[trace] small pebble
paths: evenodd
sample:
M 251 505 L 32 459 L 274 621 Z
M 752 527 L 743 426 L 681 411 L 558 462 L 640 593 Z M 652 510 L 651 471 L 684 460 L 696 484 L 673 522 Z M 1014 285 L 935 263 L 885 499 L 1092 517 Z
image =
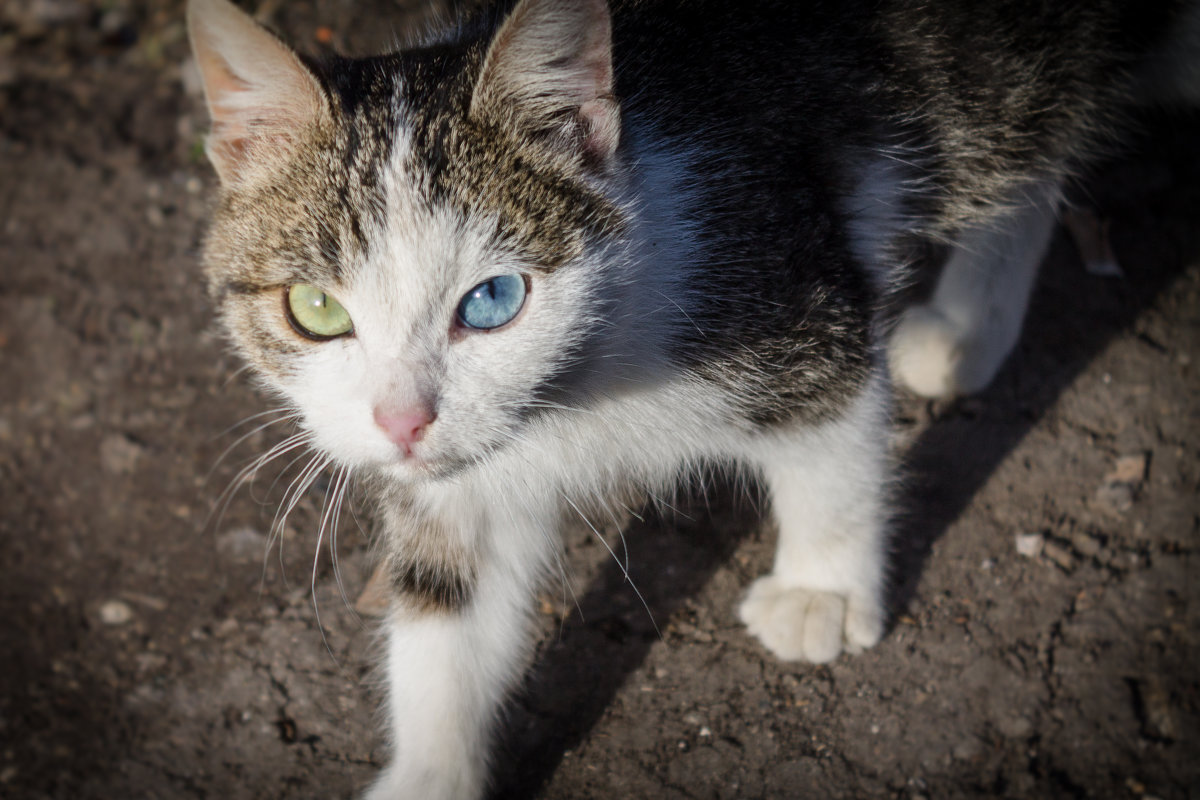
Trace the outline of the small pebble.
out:
M 28 6 L 26 12 L 27 22 L 42 26 L 52 26 L 73 23 L 83 19 L 87 12 L 86 6 L 76 0 L 34 0 Z
M 145 448 L 122 434 L 111 434 L 104 437 L 100 445 L 100 462 L 105 471 L 111 474 L 128 474 L 133 472 Z
M 164 611 L 168 606 L 167 601 L 158 597 L 137 592 L 127 591 L 123 591 L 121 594 L 123 598 L 151 609 L 155 611 Z
M 238 621 L 234 618 L 230 617 L 218 623 L 214 630 L 214 635 L 218 638 L 226 638 L 232 635 L 238 631 L 240 627 Z
M 1118 457 L 1094 497 L 1100 507 L 1112 513 L 1122 514 L 1130 510 L 1133 506 L 1137 487 L 1144 481 L 1148 473 L 1149 456 L 1146 452 Z
M 1072 546 L 1080 555 L 1088 557 L 1095 557 L 1100 551 L 1102 547 L 1102 543 L 1096 538 L 1081 532 L 1077 532 L 1071 535 L 1071 542 Z
M 1095 597 L 1084 588 L 1076 596 L 1073 603 L 1073 608 L 1075 613 L 1082 613 L 1095 607 Z M 1094 590 L 1095 595 L 1099 595 L 1099 590 Z
M 1027 737 L 1033 732 L 1033 725 L 1031 721 L 1024 717 L 1006 718 L 1000 722 L 998 726 L 999 732 L 1004 736 L 1008 738 L 1019 739 Z
M 1124 513 L 1132 509 L 1134 498 L 1133 487 L 1126 483 L 1109 483 L 1100 487 L 1095 496 L 1097 503 L 1105 510 L 1116 513 Z
M 1104 479 L 1106 483 L 1122 483 L 1137 484 L 1144 480 L 1146 476 L 1149 459 L 1146 452 L 1118 457 L 1115 462 L 1113 468 Z
M 94 427 L 96 423 L 96 418 L 94 414 L 88 413 L 84 413 L 70 420 L 67 424 L 68 428 L 75 431 L 86 430 Z
M 1075 565 L 1073 556 L 1069 550 L 1052 542 L 1048 542 L 1044 544 L 1043 551 L 1044 555 L 1064 570 L 1071 570 Z
M 246 526 L 233 529 L 218 535 L 215 542 L 216 550 L 221 555 L 236 561 L 254 561 L 262 558 L 266 552 L 268 540 L 266 536 L 250 527 Z
M 111 626 L 117 626 L 126 624 L 132 620 L 133 616 L 133 610 L 128 604 L 120 600 L 109 600 L 101 605 L 99 609 L 99 616 L 102 623 Z
M 101 33 L 109 37 L 115 36 L 121 33 L 123 29 L 128 27 L 131 23 L 127 15 L 122 9 L 114 7 L 106 11 L 101 15 L 98 26 Z
M 1144 733 L 1152 739 L 1171 741 L 1177 738 L 1179 732 L 1169 691 L 1160 678 L 1152 674 L 1146 679 L 1137 683 L 1136 688 L 1142 704 Z
M 164 655 L 157 653 L 140 653 L 135 656 L 134 660 L 138 673 L 144 673 L 159 672 L 167 665 L 167 659 Z
M 708 643 L 712 641 L 712 635 L 689 623 L 681 621 L 674 624 L 675 629 L 680 635 L 691 638 L 696 641 Z
M 1036 558 L 1042 553 L 1045 543 L 1043 535 L 1039 533 L 1031 533 L 1027 534 L 1018 534 L 1015 538 L 1016 551 L 1021 555 L 1030 558 Z
M 953 749 L 952 754 L 954 759 L 962 761 L 971 761 L 978 757 L 981 753 L 981 747 L 979 741 L 973 737 L 968 737 L 956 745 Z

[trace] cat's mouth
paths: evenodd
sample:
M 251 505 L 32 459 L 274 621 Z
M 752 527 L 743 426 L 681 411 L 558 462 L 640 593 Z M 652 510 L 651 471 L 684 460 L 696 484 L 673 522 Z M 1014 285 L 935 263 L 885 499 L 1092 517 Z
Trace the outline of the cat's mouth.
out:
M 404 481 L 441 481 L 453 479 L 479 463 L 482 457 L 460 455 L 429 458 L 416 454 L 401 456 L 386 465 L 383 469 L 391 475 Z
M 482 443 L 478 449 L 468 452 L 462 450 L 438 451 L 423 442 L 405 452 L 397 448 L 394 459 L 384 465 L 384 469 L 394 477 L 407 481 L 443 481 L 453 479 L 484 462 L 493 454 L 502 448 L 504 442 Z

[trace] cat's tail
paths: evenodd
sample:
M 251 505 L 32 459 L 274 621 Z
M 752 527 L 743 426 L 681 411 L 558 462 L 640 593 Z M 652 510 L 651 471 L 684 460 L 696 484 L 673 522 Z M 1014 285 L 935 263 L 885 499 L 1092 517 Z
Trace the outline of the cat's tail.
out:
M 1162 45 L 1150 56 L 1139 75 L 1138 86 L 1140 98 L 1150 103 L 1185 106 L 1200 110 L 1200 3 L 1193 0 L 1182 0 L 1179 10 Z

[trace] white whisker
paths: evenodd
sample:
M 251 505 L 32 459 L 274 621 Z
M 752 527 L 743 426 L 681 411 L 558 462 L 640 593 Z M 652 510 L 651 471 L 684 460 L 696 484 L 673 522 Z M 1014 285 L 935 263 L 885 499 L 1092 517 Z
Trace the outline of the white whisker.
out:
M 591 530 L 602 543 L 622 573 L 624 578 L 643 606 L 657 635 L 662 639 L 662 634 L 655 620 L 648 603 L 634 582 L 627 568 L 627 564 L 623 564 L 615 552 L 603 536 L 571 498 L 560 490 L 559 495 L 573 508 L 580 518 Z

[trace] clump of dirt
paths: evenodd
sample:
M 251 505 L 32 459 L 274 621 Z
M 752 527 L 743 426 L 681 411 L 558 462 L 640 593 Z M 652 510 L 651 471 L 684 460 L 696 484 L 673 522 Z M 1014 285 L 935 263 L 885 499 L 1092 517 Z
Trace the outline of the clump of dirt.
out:
M 770 565 L 773 537 L 751 504 L 721 492 L 683 504 L 682 513 L 628 520 L 623 533 L 638 597 L 584 524 L 566 534 L 576 596 L 547 595 L 537 667 L 507 719 L 499 794 L 561 798 L 1000 797 L 1192 798 L 1200 784 L 1197 688 L 1200 376 L 1200 119 L 1151 116 L 1130 152 L 1099 169 L 1077 201 L 1106 219 L 1122 276 L 1089 274 L 1065 233 L 1056 240 L 1017 355 L 986 394 L 946 405 L 900 398 L 895 450 L 907 466 L 894 554 L 895 626 L 877 649 L 821 667 L 777 663 L 743 632 L 732 613 L 740 593 Z M 362 513 L 342 514 L 335 571 L 327 549 L 314 561 L 327 484 L 305 490 L 277 540 L 270 540 L 277 503 L 303 462 L 222 498 L 241 466 L 285 435 L 216 338 L 196 259 L 213 178 L 199 153 L 205 118 L 191 74 L 179 1 L 30 0 L 0 6 L 0 481 L 0 797 L 345 798 L 364 786 L 383 760 L 372 671 L 373 623 L 351 609 L 371 572 Z M 309 51 L 333 46 L 363 52 L 424 13 L 401 3 L 323 1 L 264 5 L 263 16 Z

